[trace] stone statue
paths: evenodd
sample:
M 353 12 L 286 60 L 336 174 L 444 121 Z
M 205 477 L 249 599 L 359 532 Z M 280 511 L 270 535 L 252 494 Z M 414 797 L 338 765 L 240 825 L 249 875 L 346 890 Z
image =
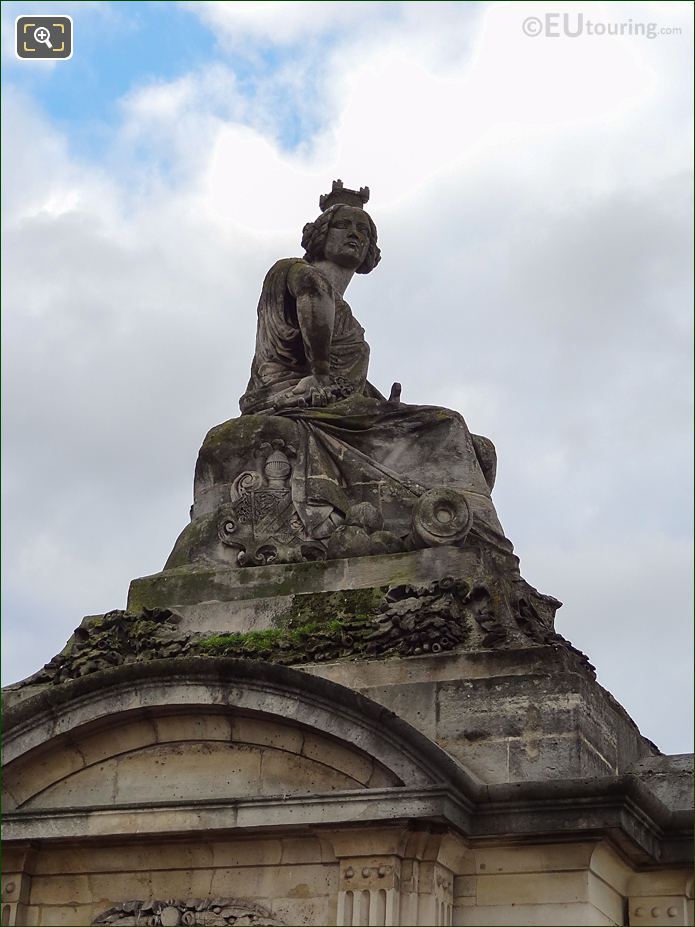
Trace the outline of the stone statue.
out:
M 240 403 L 242 413 L 274 413 L 295 408 L 324 406 L 356 393 L 383 400 L 382 396 L 366 382 L 369 352 L 363 331 L 343 297 L 354 273 L 369 273 L 380 261 L 376 228 L 362 206 L 369 196 L 365 187 L 358 194 L 337 186 L 332 193 L 321 199 L 324 211 L 318 219 L 304 227 L 302 246 L 305 250 L 304 259 L 283 259 L 274 264 L 265 279 L 259 304 L 256 349 L 247 390 Z
M 119 665 L 171 658 L 223 655 L 299 666 L 306 662 L 422 655 L 465 649 L 551 645 L 575 651 L 554 632 L 554 614 L 560 602 L 537 591 L 521 578 L 517 558 L 499 523 L 491 497 L 497 459 L 491 441 L 471 434 L 459 413 L 442 408 L 401 403 L 397 382 L 386 399 L 368 380 L 369 345 L 344 296 L 354 273 L 370 273 L 380 261 L 376 226 L 365 210 L 369 189 L 347 190 L 338 180 L 320 201 L 321 215 L 303 228 L 304 256 L 279 260 L 266 275 L 259 300 L 256 344 L 248 386 L 240 401 L 242 415 L 213 428 L 204 439 L 196 464 L 191 521 L 179 537 L 162 573 L 131 582 L 127 609 L 85 619 L 61 653 L 25 683 L 31 685 L 58 684 Z M 220 923 L 228 915 L 180 909 L 179 903 L 159 902 L 162 923 Z M 98 923 L 155 923 L 160 911 L 130 907 L 109 910 Z
M 487 549 L 514 571 L 518 565 L 496 515 L 491 496 L 497 459 L 491 441 L 471 434 L 460 414 L 446 409 L 400 403 L 400 384 L 394 383 L 388 400 L 368 382 L 369 345 L 344 296 L 354 273 L 370 273 L 380 261 L 376 226 L 364 209 L 370 190 L 353 191 L 336 180 L 330 193 L 320 198 L 321 215 L 303 228 L 304 257 L 279 260 L 265 277 L 259 302 L 256 345 L 248 387 L 240 402 L 242 417 L 214 428 L 206 438 L 197 463 L 191 525 L 180 535 L 166 568 L 198 561 L 247 565 L 391 553 L 439 545 L 475 545 Z

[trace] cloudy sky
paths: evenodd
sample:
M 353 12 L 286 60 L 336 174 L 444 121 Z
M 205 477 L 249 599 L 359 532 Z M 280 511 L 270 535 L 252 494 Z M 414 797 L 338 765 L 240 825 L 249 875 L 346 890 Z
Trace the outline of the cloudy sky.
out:
M 4 333 L 4 683 L 29 675 L 59 650 L 82 616 L 124 606 L 129 579 L 160 570 L 187 518 L 197 450 L 208 428 L 237 414 L 253 350 L 256 305 L 263 274 L 276 258 L 299 254 L 299 235 L 333 178 L 369 187 L 384 259 L 373 274 L 353 280 L 348 298 L 372 345 L 371 380 L 383 391 L 401 380 L 404 401 L 447 406 L 462 411 L 472 430 L 492 437 L 498 449 L 497 510 L 531 584 L 563 600 L 557 629 L 590 655 L 603 683 L 665 752 L 684 752 L 691 746 L 691 227 L 692 4 L 688 3 L 412 3 L 302 2 L 41 4 L 3 3 Z M 73 59 L 47 64 L 14 60 L 14 16 L 40 12 L 71 14 L 75 22 Z

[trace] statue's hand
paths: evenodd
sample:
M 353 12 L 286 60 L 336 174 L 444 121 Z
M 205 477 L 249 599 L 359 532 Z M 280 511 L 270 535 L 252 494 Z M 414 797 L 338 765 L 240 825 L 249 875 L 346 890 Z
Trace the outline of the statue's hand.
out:
M 326 406 L 337 402 L 351 395 L 354 391 L 353 385 L 343 377 L 336 377 L 317 375 L 310 375 L 302 379 L 293 387 L 285 390 L 273 397 L 271 402 L 266 409 L 259 410 L 259 413 L 271 414 L 291 409 L 312 407 L 316 408 Z
M 326 406 L 332 399 L 329 389 L 331 385 L 331 378 L 327 375 L 310 375 L 303 378 L 292 390 L 292 394 L 299 399 L 304 399 L 305 403 L 313 407 L 319 407 Z

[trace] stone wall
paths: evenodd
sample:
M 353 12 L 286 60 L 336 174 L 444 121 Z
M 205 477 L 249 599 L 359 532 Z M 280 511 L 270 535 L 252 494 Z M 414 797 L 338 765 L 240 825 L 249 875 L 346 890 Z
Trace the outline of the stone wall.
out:
M 137 923 L 126 912 L 139 900 L 194 909 L 199 899 L 209 899 L 213 907 L 233 913 L 215 920 L 213 911 L 207 917 L 182 923 L 364 924 L 595 925 L 689 924 L 692 918 L 692 879 L 688 869 L 676 867 L 656 873 L 635 871 L 604 841 L 554 842 L 523 846 L 472 847 L 451 832 L 397 826 L 382 828 L 363 826 L 340 830 L 323 829 L 313 834 L 288 833 L 220 840 L 185 837 L 158 843 L 144 838 L 127 843 L 10 848 L 5 857 L 3 923 L 34 925 L 86 925 L 115 908 L 126 908 L 113 923 Z
M 335 923 L 338 876 L 338 866 L 329 843 L 316 837 L 295 835 L 227 841 L 186 840 L 155 844 L 144 839 L 135 843 L 94 847 L 76 846 L 42 849 L 35 859 L 25 921 L 15 922 L 42 925 L 69 925 L 88 924 L 115 904 L 135 899 L 181 900 L 215 898 L 227 903 L 244 901 L 270 909 L 276 922 L 288 924 Z
M 447 753 L 439 744 L 443 712 L 436 708 L 437 686 L 453 686 L 459 700 L 458 731 L 472 734 L 458 654 L 428 668 L 426 658 L 341 665 L 341 673 L 352 671 L 352 688 L 314 674 L 267 663 L 225 658 L 180 658 L 116 667 L 38 691 L 6 713 L 4 856 L 2 923 L 31 925 L 148 924 L 264 925 L 529 924 L 687 924 L 692 887 L 686 865 L 690 843 L 686 763 L 647 755 L 629 772 L 571 778 L 568 774 L 516 781 L 491 767 L 487 782 L 475 772 L 484 768 L 475 737 L 460 737 Z M 389 678 L 398 715 L 354 689 L 387 691 Z M 542 707 L 565 718 L 569 732 L 582 710 L 565 702 Z M 607 693 L 598 703 L 627 725 Z M 427 682 L 434 694 L 434 711 L 428 714 L 429 697 L 418 689 Z M 480 679 L 490 678 L 491 667 L 478 660 Z
M 551 780 L 623 774 L 638 762 L 659 753 L 655 746 L 640 734 L 633 721 L 609 693 L 594 681 L 592 675 L 561 647 L 538 646 L 521 650 L 500 650 L 416 656 L 396 661 L 342 662 L 303 665 L 301 670 L 350 686 L 394 711 L 447 751 L 485 782 L 491 783 L 547 779 Z

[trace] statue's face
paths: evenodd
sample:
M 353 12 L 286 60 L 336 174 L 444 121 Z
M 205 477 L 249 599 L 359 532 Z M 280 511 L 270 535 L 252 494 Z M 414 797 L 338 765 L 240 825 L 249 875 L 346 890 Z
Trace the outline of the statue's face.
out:
M 355 269 L 361 265 L 366 257 L 370 241 L 370 229 L 369 222 L 363 210 L 359 208 L 347 206 L 342 206 L 337 209 L 330 223 L 324 247 L 324 255 L 325 259 L 341 266 Z

